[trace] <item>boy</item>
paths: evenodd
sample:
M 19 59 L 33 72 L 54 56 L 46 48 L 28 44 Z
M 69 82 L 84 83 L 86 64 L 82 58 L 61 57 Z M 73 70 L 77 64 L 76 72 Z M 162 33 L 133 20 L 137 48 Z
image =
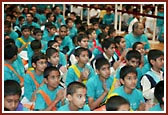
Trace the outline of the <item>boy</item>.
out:
M 35 106 L 34 110 L 38 110 L 42 111 L 40 110 L 47 111 L 56 111 L 62 104 L 63 106 L 64 96 L 65 96 L 64 93 L 65 93 L 63 89 L 59 86 L 60 82 L 60 73 L 58 68 L 51 66 L 49 67 L 47 67 L 44 71 L 44 78 L 45 84 L 38 88 L 40 89 L 37 90 L 36 97 Z
M 72 65 L 68 68 L 68 70 L 66 78 L 66 86 L 70 83 L 74 81 L 77 81 L 86 83 L 88 79 L 95 75 L 95 73 L 91 66 L 89 65 L 87 65 L 87 64 L 89 60 L 89 56 L 88 49 L 81 47 L 79 49 L 78 47 L 75 51 L 75 54 L 74 54 L 77 60 L 77 63 Z
M 14 80 L 18 82 L 18 84 L 19 82 L 22 88 L 24 83 L 23 80 L 23 76 L 21 76 L 21 74 L 15 69 L 17 68 L 13 68 L 16 66 L 13 65 L 17 58 L 18 49 L 16 45 L 11 43 L 7 43 L 9 44 L 5 44 L 4 49 L 4 61 L 5 59 L 4 63 L 4 67 L 5 65 L 4 70 L 4 81 L 7 80 Z
M 51 40 L 55 40 L 54 39 L 56 35 L 57 30 L 55 25 L 53 24 L 54 25 L 50 25 L 48 28 L 48 34 L 47 34 L 43 36 L 43 40 L 45 40 L 47 42 Z
M 98 58 L 102 58 L 102 57 L 108 60 L 110 64 L 110 67 L 111 75 L 114 75 L 115 74 L 115 70 L 119 67 L 121 61 L 119 59 L 115 51 L 115 42 L 114 41 L 106 40 L 104 42 L 103 40 L 102 47 L 102 48 L 104 52 L 103 53 L 96 56 L 91 62 L 93 68 L 95 69 L 95 63 Z
M 164 65 L 164 53 L 162 51 L 155 49 L 153 49 L 149 51 L 148 56 L 148 60 L 151 66 L 151 68 L 146 74 L 142 76 L 141 83 L 142 88 L 143 96 L 152 103 L 156 103 L 154 101 L 154 89 L 157 83 L 165 78 L 163 78 L 164 75 L 164 71 L 163 73 L 162 69 Z
M 40 52 L 41 53 L 34 54 L 32 58 L 32 66 L 34 69 L 35 70 L 27 71 L 27 72 L 24 78 L 24 95 L 29 101 L 33 102 L 35 98 L 35 94 L 38 87 L 43 84 L 43 78 L 44 80 L 43 74 L 44 70 L 47 66 L 47 60 L 46 55 Z
M 110 76 L 110 64 L 107 59 L 103 58 L 98 58 L 100 59 L 97 59 L 95 64 L 96 70 L 97 75 L 92 77 L 93 78 L 90 78 L 86 84 L 87 88 L 88 106 L 89 104 L 90 109 L 93 110 L 97 108 L 102 106 L 105 102 L 107 96 L 108 98 L 108 93 L 113 91 L 114 89 L 114 88 L 118 87 L 117 84 L 118 86 L 116 79 L 112 76 Z
M 95 30 L 91 28 L 87 30 L 86 33 L 88 35 L 89 39 L 88 46 L 89 50 L 93 53 L 94 56 L 98 56 L 96 55 L 103 53 L 103 51 L 101 47 L 101 46 L 96 39 L 97 36 Z
M 158 82 L 155 87 L 154 91 L 154 95 L 158 102 L 156 105 L 149 109 L 149 111 L 163 111 L 164 109 L 164 80 L 162 80 Z
M 88 105 L 85 105 L 86 99 L 86 92 L 87 88 L 86 87 L 83 83 L 75 81 L 73 82 L 71 82 L 67 87 L 67 98 L 69 102 L 63 106 L 58 109 L 58 111 L 90 111 L 90 109 Z
M 129 111 L 130 109 L 130 103 L 127 101 L 129 100 L 127 100 L 121 96 L 113 96 L 109 98 L 106 103 L 106 111 Z
M 123 97 L 129 101 L 131 109 L 135 111 L 137 110 L 142 111 L 146 110 L 145 109 L 145 103 L 144 103 L 145 101 L 143 97 L 142 92 L 137 89 L 136 90 L 137 79 L 138 81 L 137 76 L 137 72 L 135 67 L 129 65 L 125 65 L 127 66 L 122 67 L 120 73 L 120 81 L 122 85 L 114 90 L 109 97 L 116 95 L 119 95 Z
M 22 93 L 20 84 L 14 80 L 6 80 L 4 83 L 4 111 L 23 111 L 27 110 L 27 109 L 23 107 L 23 106 L 20 102 L 21 93 Z
M 141 55 L 138 51 L 134 50 L 129 50 L 126 55 L 126 59 L 124 60 L 126 60 L 126 64 L 124 65 L 129 65 L 135 67 L 137 72 L 137 75 L 138 79 L 136 88 L 140 89 L 140 80 L 142 76 L 142 73 L 140 68 L 139 67 L 139 66 L 141 62 L 140 63 L 141 59 Z M 118 69 L 116 73 L 116 78 L 119 79 L 120 79 L 120 73 L 121 67 L 125 66 L 123 65 L 119 68 Z

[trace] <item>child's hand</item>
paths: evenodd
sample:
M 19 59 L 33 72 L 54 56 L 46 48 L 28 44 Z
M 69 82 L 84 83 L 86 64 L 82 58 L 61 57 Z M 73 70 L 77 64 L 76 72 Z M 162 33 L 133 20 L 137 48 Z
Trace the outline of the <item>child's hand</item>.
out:
M 119 61 L 116 61 L 113 65 L 114 70 L 115 70 L 120 66 L 121 60 L 117 60 Z
M 140 102 L 139 108 L 136 110 L 141 111 L 145 111 L 146 105 L 144 102 Z
M 118 88 L 121 84 L 119 80 L 116 80 L 116 82 L 114 86 L 116 88 Z
M 87 69 L 84 69 L 81 73 L 80 79 L 83 81 L 83 80 L 87 80 L 90 72 L 89 69 L 85 68 Z
M 61 66 L 60 69 L 63 73 L 66 73 L 67 72 L 67 68 L 65 66 Z
M 55 100 L 59 100 L 57 101 L 65 99 L 65 89 L 60 89 L 62 90 L 59 90 L 55 99 Z
M 105 80 L 104 78 L 103 84 L 103 88 L 105 93 L 108 93 L 108 91 L 105 81 Z

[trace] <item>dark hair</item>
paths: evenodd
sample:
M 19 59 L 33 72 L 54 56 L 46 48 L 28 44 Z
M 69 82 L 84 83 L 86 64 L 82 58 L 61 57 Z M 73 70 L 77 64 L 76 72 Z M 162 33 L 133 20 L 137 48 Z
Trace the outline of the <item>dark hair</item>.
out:
M 18 19 L 18 21 L 22 21 L 23 18 L 24 20 L 24 16 L 19 16 Z
M 118 44 L 120 43 L 122 38 L 125 38 L 121 36 L 116 36 L 114 37 L 114 41 L 117 45 Z
M 137 76 L 137 72 L 135 67 L 129 65 L 125 65 L 127 66 L 122 67 L 120 71 L 120 78 L 124 80 L 124 78 L 125 78 L 127 74 L 131 73 L 135 73 Z
M 126 58 L 128 61 L 132 59 L 133 58 L 138 59 L 140 61 L 141 60 L 141 56 L 140 52 L 139 52 L 136 50 L 129 50 L 126 55 Z
M 29 29 L 30 31 L 30 27 L 27 25 L 23 25 L 21 28 L 21 32 L 25 30 L 25 29 Z
M 87 51 L 89 54 L 89 50 L 88 49 L 83 47 L 78 47 L 80 48 L 75 49 L 74 55 L 78 57 L 80 56 L 80 55 L 83 51 Z
M 54 40 L 49 40 L 47 44 L 48 48 L 51 48 L 53 44 L 58 43 Z
M 33 35 L 36 35 L 38 33 L 43 33 L 43 31 L 39 28 L 35 28 L 33 31 Z
M 4 26 L 5 26 L 9 28 L 11 27 L 11 22 L 7 20 L 4 21 Z
M 37 40 L 33 40 L 33 42 L 32 40 L 30 45 L 32 50 L 34 51 L 42 48 L 42 46 L 41 41 Z
M 60 72 L 58 68 L 53 66 L 49 66 L 45 68 L 44 73 L 44 78 L 48 78 L 49 75 L 51 71 L 58 71 L 60 75 Z
M 150 60 L 154 60 L 157 61 L 155 60 L 161 56 L 164 56 L 164 54 L 161 50 L 155 49 L 151 49 L 150 51 L 149 49 L 148 56 L 148 60 L 151 66 L 153 67 L 152 62 L 151 64 Z
M 18 82 L 14 80 L 7 80 L 5 81 L 4 82 L 4 97 L 12 95 L 17 95 L 21 96 L 21 92 L 22 93 L 20 84 Z
M 108 36 L 107 33 L 102 33 L 98 34 L 98 40 L 101 45 L 102 45 L 103 41 L 105 41 L 106 37 Z
M 9 44 L 15 44 L 15 43 L 14 39 L 5 39 L 4 41 L 4 45 Z
M 108 99 L 106 103 L 106 111 L 117 111 L 121 105 L 126 104 L 130 105 L 129 101 L 124 98 L 124 97 L 117 95 L 118 96 L 113 96 Z
M 157 100 L 160 104 L 164 104 L 164 101 L 162 99 L 164 96 L 164 80 L 160 81 L 156 84 L 154 91 L 154 95 Z
M 100 70 L 100 69 L 102 66 L 107 64 L 110 65 L 110 64 L 107 59 L 106 59 L 103 57 L 101 58 L 96 59 L 95 66 L 96 69 L 99 70 Z
M 87 38 L 89 37 L 85 34 L 79 34 L 77 37 L 77 41 L 80 42 L 83 40 L 81 39 Z
M 14 44 L 8 44 L 4 45 L 4 58 L 5 60 L 8 59 L 12 59 L 16 54 L 17 56 L 18 50 L 18 49 L 16 45 Z
M 66 20 L 66 24 L 70 23 L 68 22 L 71 21 L 73 22 L 72 18 L 67 18 Z
M 76 90 L 80 88 L 83 88 L 87 89 L 87 88 L 83 83 L 76 81 L 69 83 L 67 87 L 67 95 L 73 95 L 76 91 Z
M 95 29 L 91 28 L 87 30 L 86 29 L 86 33 L 88 36 L 92 34 L 94 30 L 95 32 Z
M 47 61 L 47 58 L 45 54 L 41 52 L 37 53 L 35 53 L 32 57 L 32 63 L 35 63 L 35 65 L 37 61 L 41 59 L 46 59 Z
M 46 51 L 46 54 L 47 58 L 50 58 L 53 54 L 57 52 L 58 54 L 58 50 L 54 49 L 56 48 L 49 47 Z
M 132 47 L 134 51 L 135 50 L 136 50 L 137 45 L 142 44 L 143 46 L 143 43 L 141 42 L 135 42 Z
M 105 40 L 104 40 L 102 44 L 102 48 L 104 51 L 104 48 L 108 49 L 111 45 L 112 44 L 116 45 L 114 44 L 116 43 L 112 40 L 107 40 L 109 39 Z

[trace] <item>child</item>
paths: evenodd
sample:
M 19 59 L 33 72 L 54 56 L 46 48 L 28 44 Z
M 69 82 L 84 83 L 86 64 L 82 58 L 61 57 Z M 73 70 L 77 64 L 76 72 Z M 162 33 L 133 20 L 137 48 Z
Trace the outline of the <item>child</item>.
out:
M 91 28 L 87 30 L 86 33 L 87 34 L 89 38 L 89 42 L 88 44 L 89 50 L 94 54 L 92 55 L 96 56 L 100 54 L 104 52 L 103 51 L 101 47 L 101 46 L 96 39 L 97 36 L 95 30 Z
M 92 65 L 95 70 L 95 63 L 97 59 L 102 57 L 108 60 L 110 64 L 110 67 L 111 75 L 114 75 L 116 71 L 115 71 L 119 66 L 121 61 L 119 59 L 116 53 L 115 52 L 115 42 L 114 41 L 106 40 L 102 43 L 102 48 L 104 52 L 103 53 L 96 56 L 91 62 Z
M 86 83 L 88 79 L 95 75 L 94 71 L 90 65 L 87 65 L 87 64 L 89 60 L 89 56 L 88 49 L 81 47 L 79 48 L 78 48 L 75 50 L 75 54 L 74 54 L 77 60 L 77 63 L 72 65 L 68 68 L 68 70 L 66 78 L 66 86 L 70 83 L 74 81 L 77 81 Z
M 141 83 L 142 88 L 143 96 L 152 103 L 156 103 L 154 101 L 154 89 L 156 85 L 159 81 L 163 80 L 164 78 L 163 79 L 164 74 L 162 70 L 164 63 L 164 53 L 162 51 L 155 49 L 151 50 L 150 50 L 148 54 L 148 60 L 151 66 L 151 70 L 149 70 L 146 74 L 142 76 Z
M 53 24 L 54 25 L 50 25 L 48 28 L 48 34 L 47 34 L 43 36 L 43 40 L 47 41 L 48 42 L 50 40 L 54 40 L 54 38 L 56 34 L 57 30 L 55 25 Z
M 4 67 L 5 65 L 4 70 L 4 81 L 7 80 L 14 80 L 18 82 L 18 84 L 19 82 L 22 88 L 24 83 L 23 80 L 23 76 L 21 76 L 21 74 L 15 69 L 17 68 L 13 68 L 16 66 L 13 66 L 13 65 L 17 58 L 18 49 L 16 45 L 11 43 L 7 43 L 9 44 L 5 44 L 4 49 Z
M 120 81 L 122 85 L 123 86 L 121 86 L 117 88 L 112 92 L 110 97 L 114 95 L 119 95 L 123 97 L 129 101 L 131 109 L 135 111 L 137 110 L 142 111 L 146 110 L 145 109 L 145 103 L 144 103 L 145 101 L 143 97 L 142 92 L 137 89 L 136 90 L 137 79 L 138 81 L 137 76 L 137 72 L 135 67 L 129 65 L 125 65 L 127 66 L 122 67 L 120 73 Z
M 74 51 L 73 49 L 69 56 L 68 61 L 70 66 L 71 65 L 77 63 L 77 61 L 74 54 L 76 49 L 80 47 L 88 48 L 88 36 L 85 34 L 79 34 L 77 37 L 77 45 L 74 49 Z M 91 51 L 89 50 L 88 49 L 89 53 L 89 63 L 87 64 L 90 64 L 90 62 L 93 58 L 95 56 L 93 56 Z
M 51 40 L 47 42 L 49 43 L 47 44 L 48 48 L 54 48 L 59 51 L 59 57 L 60 61 L 59 59 L 59 63 L 63 65 L 63 66 L 67 66 L 67 62 L 66 59 L 65 54 L 64 54 L 61 52 L 59 50 L 59 45 L 61 45 L 57 42 L 59 41 Z
M 75 81 L 73 82 L 71 82 L 67 87 L 67 98 L 69 102 L 63 106 L 58 109 L 58 111 L 90 111 L 90 110 L 89 106 L 85 104 L 86 100 L 86 91 L 87 93 L 86 89 L 87 90 L 86 86 L 83 83 Z
M 106 111 L 129 111 L 130 109 L 130 103 L 127 101 L 129 100 L 127 100 L 121 96 L 113 96 L 109 98 L 106 103 Z
M 64 98 L 64 90 L 59 86 L 60 80 L 60 73 L 58 68 L 51 66 L 49 67 L 47 67 L 44 71 L 44 78 L 45 84 L 40 87 L 39 88 L 37 91 L 36 97 L 35 106 L 34 110 L 36 110 L 55 111 L 63 104 Z
M 61 79 L 62 79 L 64 83 L 65 81 L 67 69 L 66 67 L 59 63 L 60 58 L 59 60 L 59 54 L 58 50 L 57 50 L 54 48 L 48 48 L 46 51 L 47 60 L 48 62 L 48 66 L 52 66 L 57 67 L 60 71 L 61 75 Z
M 43 74 L 44 70 L 47 66 L 47 60 L 46 55 L 40 52 L 41 53 L 34 54 L 32 58 L 32 66 L 34 69 L 30 71 L 27 71 L 27 72 L 24 78 L 24 93 L 25 99 L 26 97 L 29 101 L 33 102 L 35 98 L 35 94 L 38 87 L 43 84 L 43 78 L 44 80 Z
M 21 93 L 22 93 L 20 84 L 14 80 L 6 80 L 4 83 L 4 111 L 26 111 L 27 109 L 23 107 L 23 106 L 20 102 Z
M 163 111 L 164 109 L 164 80 L 162 80 L 158 82 L 155 87 L 154 91 L 154 95 L 158 102 L 156 105 L 149 109 L 149 111 Z
M 129 50 L 127 53 L 125 59 L 126 57 L 125 61 L 126 59 L 126 64 L 125 65 L 130 65 L 131 66 L 135 67 L 137 72 L 137 77 L 138 79 L 136 88 L 140 89 L 141 88 L 140 85 L 140 80 L 142 76 L 142 73 L 140 68 L 139 67 L 141 59 L 141 55 L 138 51 L 134 50 Z M 122 66 L 123 68 L 124 65 L 120 66 L 120 69 L 119 67 L 116 73 L 116 78 L 119 79 L 120 79 L 120 71 Z
M 98 58 L 96 61 L 95 65 L 96 69 L 96 73 L 98 74 L 90 78 L 86 84 L 87 88 L 88 106 L 89 104 L 90 109 L 93 110 L 97 108 L 102 106 L 105 102 L 107 96 L 108 98 L 108 93 L 113 91 L 114 89 L 114 88 L 118 87 L 118 83 L 114 77 L 110 75 L 110 64 L 107 59 L 103 58 Z

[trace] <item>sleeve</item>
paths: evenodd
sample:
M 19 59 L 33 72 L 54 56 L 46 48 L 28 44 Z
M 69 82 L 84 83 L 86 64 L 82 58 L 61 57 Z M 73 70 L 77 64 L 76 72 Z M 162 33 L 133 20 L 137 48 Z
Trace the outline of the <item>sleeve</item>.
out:
M 143 76 L 141 80 L 142 91 L 143 95 L 146 99 L 153 99 L 154 97 L 154 88 L 151 88 L 151 84 L 147 77 L 145 76 Z
M 76 76 L 73 69 L 72 68 L 68 68 L 66 79 L 66 86 L 68 86 L 68 84 L 76 80 L 73 78 Z
M 92 83 L 92 79 L 89 79 L 87 83 L 86 82 L 87 92 L 87 97 L 90 98 L 88 97 L 93 98 L 95 97 L 95 92 L 93 84 L 95 83 Z
M 37 110 L 41 110 L 46 109 L 45 102 L 45 101 L 40 93 L 37 93 L 36 96 L 35 105 L 34 109 Z

